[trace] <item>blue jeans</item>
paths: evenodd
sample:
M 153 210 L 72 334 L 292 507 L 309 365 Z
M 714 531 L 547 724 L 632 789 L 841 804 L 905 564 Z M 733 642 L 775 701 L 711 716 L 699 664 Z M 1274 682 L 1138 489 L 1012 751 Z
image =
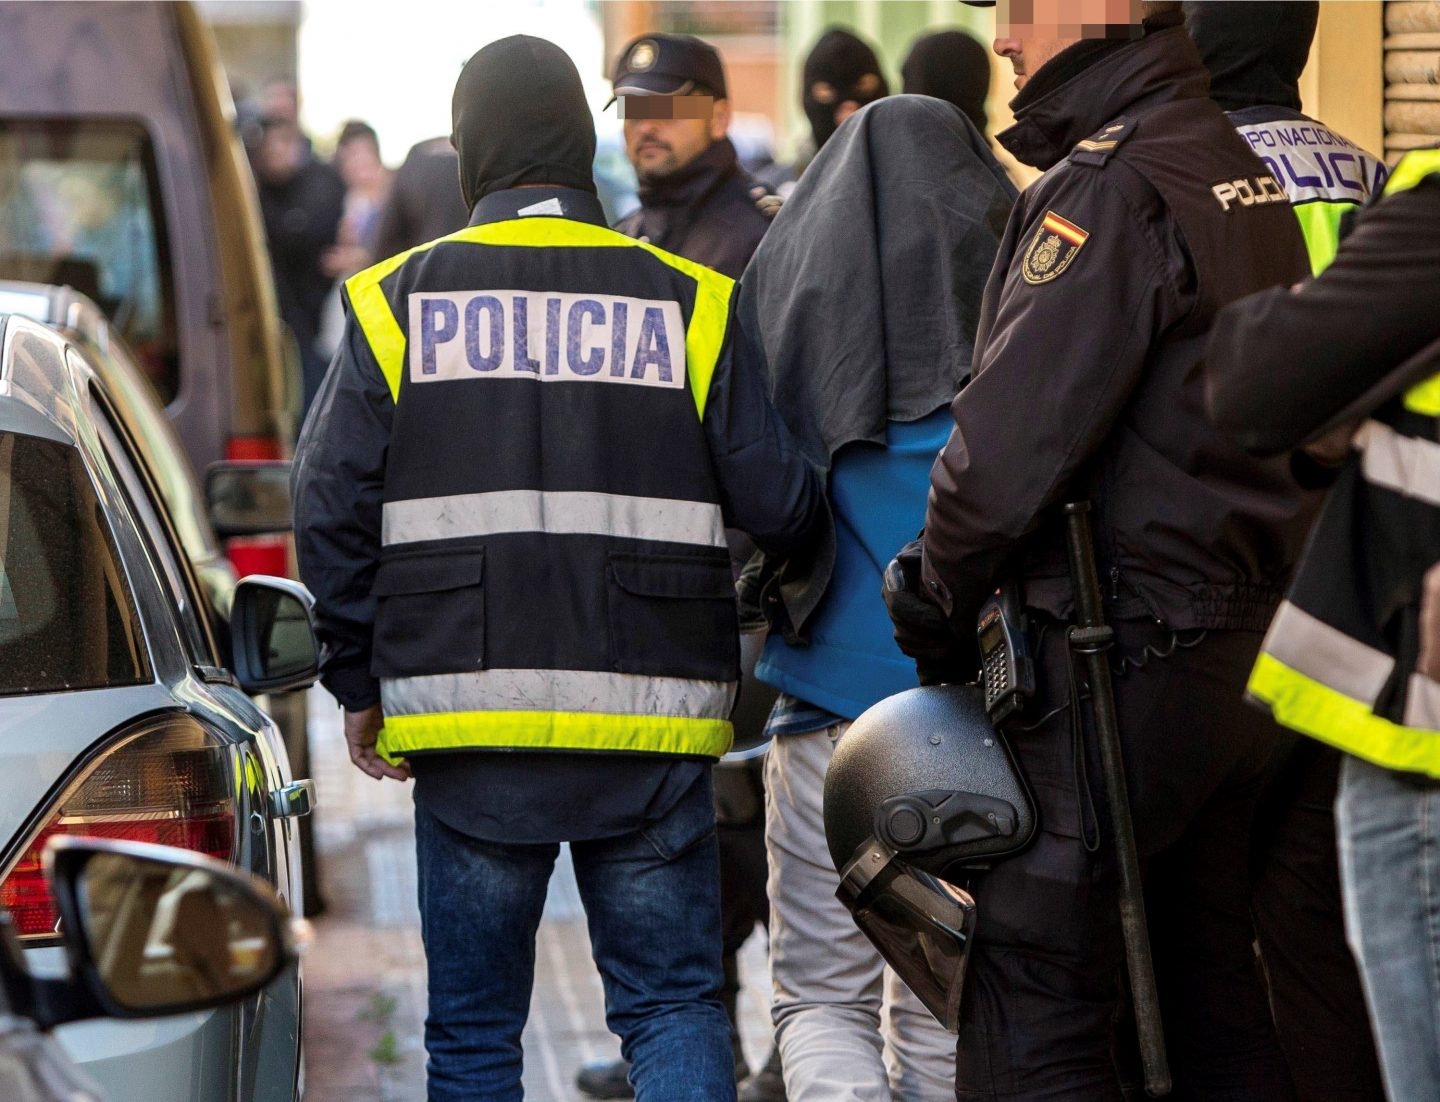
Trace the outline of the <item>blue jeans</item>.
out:
M 718 996 L 722 981 L 718 862 L 711 791 L 708 774 L 666 816 L 637 832 L 603 840 L 572 843 L 572 854 L 596 963 L 603 979 L 609 1028 L 619 1035 L 639 1102 L 733 1102 L 736 1092 L 728 1022 Z M 536 933 L 558 844 L 494 844 L 453 831 L 417 802 L 416 817 L 420 909 L 429 983 L 429 1010 L 426 1027 L 429 1102 L 513 1102 L 523 1099 L 521 1037 L 528 1014 L 534 975 Z
M 1347 755 L 1342 768 L 1337 817 L 1348 937 L 1360 963 L 1389 1102 L 1432 1102 L 1440 1092 L 1440 784 L 1387 770 Z

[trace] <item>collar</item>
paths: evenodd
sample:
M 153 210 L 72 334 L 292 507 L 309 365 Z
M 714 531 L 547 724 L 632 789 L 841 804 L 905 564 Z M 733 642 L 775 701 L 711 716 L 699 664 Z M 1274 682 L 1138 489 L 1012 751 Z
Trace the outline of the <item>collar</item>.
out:
M 738 165 L 738 155 L 728 136 L 713 143 L 693 160 L 670 175 L 652 182 L 641 182 L 638 193 L 643 206 L 685 206 L 698 205 L 708 194 L 734 173 Z
M 594 194 L 572 188 L 546 185 L 510 188 L 489 193 L 475 203 L 468 225 L 475 226 L 526 217 L 542 216 L 559 217 L 604 227 L 608 225 L 602 206 Z
M 1159 28 L 1140 40 L 1087 54 L 1089 63 L 1054 88 L 1041 87 L 1038 95 L 1017 97 L 1016 124 L 996 137 L 1019 161 L 1047 171 L 1069 154 L 1074 145 L 1119 116 L 1180 99 L 1204 98 L 1208 91 L 1208 75 L 1193 43 L 1181 25 Z M 1031 80 L 1044 79 L 1046 69 L 1067 59 L 1068 50 L 1045 65 Z

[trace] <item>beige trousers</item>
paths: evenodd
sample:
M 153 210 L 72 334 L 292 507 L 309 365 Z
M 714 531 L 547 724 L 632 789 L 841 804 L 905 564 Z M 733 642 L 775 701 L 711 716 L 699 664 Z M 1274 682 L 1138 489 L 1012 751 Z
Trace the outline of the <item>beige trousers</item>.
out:
M 766 843 L 769 862 L 770 944 L 773 991 L 772 1011 L 789 1102 L 947 1102 L 954 1097 L 955 1041 L 888 967 L 836 897 L 839 879 L 826 846 L 822 815 L 823 776 L 848 723 L 811 733 L 777 737 L 770 746 L 766 768 Z

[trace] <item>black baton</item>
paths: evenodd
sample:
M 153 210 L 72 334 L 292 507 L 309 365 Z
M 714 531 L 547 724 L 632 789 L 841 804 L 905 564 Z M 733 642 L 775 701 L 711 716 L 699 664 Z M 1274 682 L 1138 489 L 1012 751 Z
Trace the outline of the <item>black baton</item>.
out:
M 1065 505 L 1069 565 L 1076 608 L 1076 625 L 1068 634 L 1071 650 L 1085 660 L 1090 690 L 1094 734 L 1098 745 L 1120 877 L 1120 912 L 1146 1092 L 1151 1097 L 1164 1097 L 1172 1088 L 1155 980 L 1136 844 L 1107 653 L 1114 641 L 1113 631 L 1105 622 L 1089 517 L 1090 503 L 1081 502 Z

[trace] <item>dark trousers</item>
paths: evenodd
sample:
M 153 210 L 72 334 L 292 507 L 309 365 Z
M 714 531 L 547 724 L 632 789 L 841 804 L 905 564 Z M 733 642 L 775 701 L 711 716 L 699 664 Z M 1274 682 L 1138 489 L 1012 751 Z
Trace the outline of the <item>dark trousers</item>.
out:
M 736 1009 L 740 987 L 737 954 L 758 925 L 768 925 L 769 909 L 767 890 L 768 871 L 764 835 L 764 797 L 761 767 L 762 759 L 751 762 L 720 765 L 713 770 L 719 847 L 721 930 L 725 980 L 721 995 L 731 1022 L 732 1036 L 738 1040 L 738 1013 Z
M 1280 1042 L 1288 1061 L 1299 1102 L 1384 1102 L 1385 1096 L 1357 964 L 1345 940 L 1334 810 L 1342 754 L 1311 739 L 1302 739 L 1265 797 L 1256 830 L 1254 916 Z
M 1241 701 L 1243 688 L 1261 638 L 1255 633 L 1214 632 L 1170 650 L 1175 637 L 1150 623 L 1117 624 L 1116 663 L 1123 657 L 1145 663 L 1113 679 L 1132 806 L 1146 884 L 1147 908 L 1176 1100 L 1289 1102 L 1293 1094 L 1256 963 L 1250 903 L 1251 833 L 1257 801 L 1295 740 Z M 1117 1102 L 1124 1097 L 1116 1050 L 1135 1047 L 1116 1027 L 1123 1014 L 1125 961 L 1117 904 L 1117 881 L 1099 763 L 1089 725 L 1088 699 L 1081 704 L 1079 732 L 1071 699 L 1071 663 L 1062 625 L 1049 624 L 1038 645 L 1040 697 L 1030 712 L 1033 730 L 1012 732 L 1010 742 L 1033 788 L 1042 824 L 1032 848 L 970 881 L 980 912 L 959 1027 L 956 1095 L 959 1100 Z M 1146 656 L 1146 646 L 1171 653 L 1165 658 Z M 1086 694 L 1082 673 L 1076 669 L 1077 693 Z

